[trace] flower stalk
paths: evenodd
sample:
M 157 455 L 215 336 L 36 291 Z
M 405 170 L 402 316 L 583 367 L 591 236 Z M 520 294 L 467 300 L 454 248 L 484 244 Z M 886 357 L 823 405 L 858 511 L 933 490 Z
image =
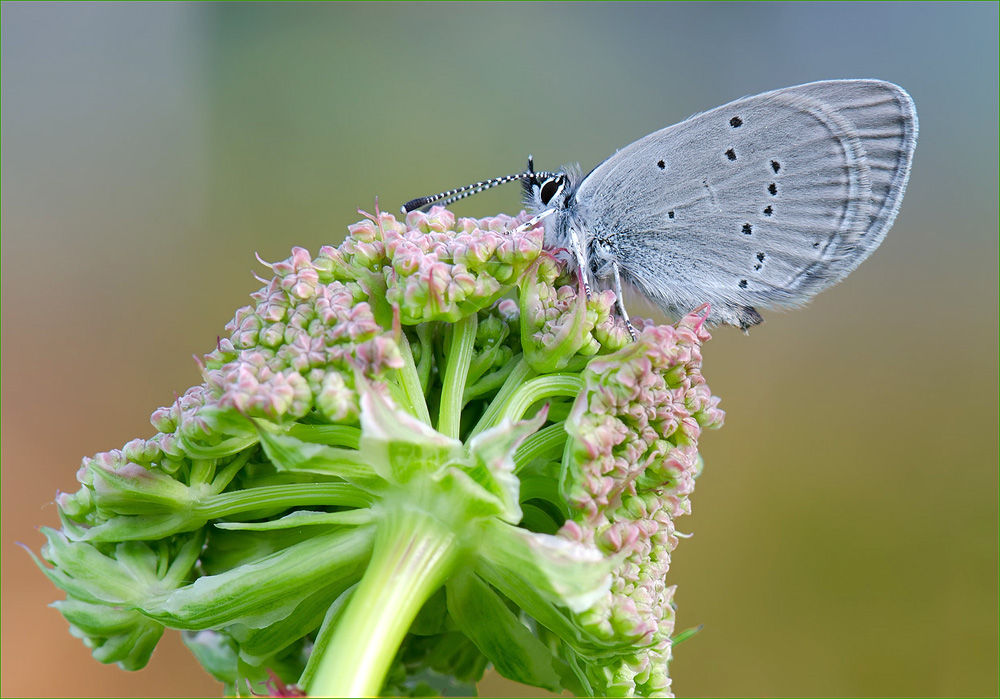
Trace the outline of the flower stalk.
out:
M 454 568 L 459 555 L 458 536 L 439 523 L 431 514 L 408 508 L 395 508 L 382 520 L 375 544 L 372 559 L 360 584 L 351 599 L 324 654 L 315 678 L 306 689 L 312 697 L 361 697 L 378 695 L 392 661 L 414 619 L 427 600 L 446 580 Z
M 474 344 L 478 325 L 478 314 L 472 314 L 461 319 L 450 327 L 451 336 L 449 344 L 448 360 L 446 364 L 441 395 L 438 429 L 442 434 L 455 439 L 459 438 L 461 413 L 464 404 L 463 396 L 473 355 Z

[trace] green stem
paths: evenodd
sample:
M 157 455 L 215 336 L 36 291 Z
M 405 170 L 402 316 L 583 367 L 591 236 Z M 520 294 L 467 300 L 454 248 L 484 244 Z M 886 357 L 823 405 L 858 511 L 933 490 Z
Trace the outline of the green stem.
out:
M 360 441 L 360 429 L 352 426 L 336 425 L 323 425 L 294 423 L 288 427 L 286 434 L 301 441 L 355 449 L 359 449 Z
M 371 504 L 371 496 L 358 488 L 346 483 L 304 483 L 252 488 L 208 497 L 191 507 L 193 518 L 214 519 L 264 507 L 269 508 L 316 507 L 329 505 L 353 507 L 366 507 Z
M 515 468 L 515 473 L 519 472 L 522 468 L 536 459 L 545 456 L 549 456 L 553 459 L 557 459 L 561 456 L 567 437 L 564 420 L 548 426 L 526 438 L 514 454 Z
M 215 473 L 217 459 L 212 458 L 206 459 L 200 459 L 196 458 L 191 460 L 190 474 L 189 479 L 189 485 L 201 485 L 211 482 Z
M 419 373 L 415 364 L 410 346 L 405 332 L 400 332 L 401 339 L 399 345 L 404 364 L 399 370 L 402 389 L 410 406 L 414 409 L 416 417 L 427 424 L 431 424 L 430 415 L 426 403 Z
M 458 439 L 460 435 L 460 425 L 464 391 L 472 358 L 478 325 L 478 316 L 474 313 L 462 318 L 451 327 L 451 337 L 442 389 L 437 430 L 448 437 Z
M 518 388 L 507 404 L 502 416 L 514 421 L 521 419 L 531 405 L 543 399 L 557 396 L 574 397 L 583 390 L 585 384 L 583 378 L 577 374 L 548 374 L 528 381 Z
M 295 507 L 317 507 L 326 505 L 365 508 L 372 504 L 372 495 L 348 483 L 299 483 L 257 487 L 209 496 L 175 511 L 149 515 L 117 515 L 97 526 L 75 532 L 76 537 L 95 543 L 158 539 L 174 534 L 193 531 L 203 526 L 210 520 L 262 510 L 278 511 Z
M 181 441 L 186 455 L 192 458 L 203 459 L 218 459 L 236 454 L 255 444 L 258 440 L 257 434 L 251 434 L 229 438 L 211 446 L 200 445 L 195 441 L 181 437 Z
M 536 374 L 527 361 L 523 354 L 507 377 L 503 385 L 475 427 L 468 436 L 470 438 L 489 428 L 498 422 L 511 397 L 523 383 Z
M 416 332 L 421 348 L 421 357 L 419 365 L 416 368 L 422 390 L 426 397 L 430 380 L 430 376 L 434 361 L 433 360 L 434 352 L 432 344 L 433 325 L 428 323 L 422 323 L 416 327 Z
M 463 401 L 466 405 L 472 399 L 501 387 L 521 359 L 521 354 L 514 357 L 500 369 L 480 378 L 473 383 L 467 385 L 466 389 L 463 395 Z
M 461 551 L 455 534 L 426 512 L 398 506 L 387 508 L 385 519 L 380 524 L 370 565 L 347 605 L 320 660 L 313 680 L 307 688 L 309 696 L 338 697 L 378 697 L 389 668 L 409 628 L 424 603 L 448 578 L 459 559 Z
M 212 481 L 211 490 L 216 493 L 221 493 L 244 467 L 251 457 L 253 450 L 248 449 L 238 455 L 228 464 L 216 473 Z

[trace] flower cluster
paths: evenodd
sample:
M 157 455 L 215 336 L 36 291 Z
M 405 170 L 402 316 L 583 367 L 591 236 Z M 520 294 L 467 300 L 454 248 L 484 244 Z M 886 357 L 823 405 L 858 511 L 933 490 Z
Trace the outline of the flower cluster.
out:
M 408 325 L 440 320 L 453 322 L 491 305 L 512 287 L 526 267 L 537 257 L 542 248 L 543 230 L 537 227 L 511 235 L 525 219 L 500 215 L 490 219 L 456 218 L 450 211 L 436 206 L 429 214 L 418 211 L 408 213 L 404 224 L 386 212 L 349 227 L 351 236 L 339 250 L 324 247 L 319 254 L 332 260 L 335 266 L 357 280 L 378 279 L 383 283 L 385 300 L 399 309 L 401 323 Z
M 702 429 L 720 425 L 723 416 L 700 374 L 704 308 L 668 327 L 638 320 L 639 337 L 634 343 L 616 312 L 613 292 L 584 295 L 559 259 L 543 249 L 543 232 L 517 218 L 463 219 L 439 207 L 398 220 L 382 212 L 355 224 L 340 247 L 323 247 L 315 257 L 297 247 L 226 327 L 229 333 L 201 363 L 203 381 L 151 416 L 158 434 L 83 460 L 77 493 L 57 495 L 62 530 L 42 529 L 48 539 L 38 565 L 68 597 L 56 605 L 98 659 L 135 670 L 145 665 L 165 628 L 179 629 L 201 663 L 232 692 L 273 691 L 331 696 L 470 694 L 487 666 L 519 682 L 580 695 L 666 696 L 674 612 L 665 576 L 676 540 L 673 520 L 686 512 L 700 463 L 696 445 Z
M 206 382 L 217 395 L 216 405 L 222 409 L 232 408 L 247 415 L 275 420 L 298 419 L 316 410 L 327 420 L 335 423 L 358 419 L 358 401 L 354 377 L 356 371 L 371 379 L 381 378 L 388 370 L 402 367 L 400 352 L 391 330 L 381 327 L 359 289 L 351 289 L 340 281 L 324 279 L 323 268 L 313 262 L 305 249 L 295 248 L 290 259 L 272 266 L 276 275 L 264 288 L 252 295 L 256 303 L 240 310 L 226 328 L 232 334 L 230 343 L 220 343 L 218 358 L 226 361 L 218 368 L 206 368 Z M 197 434 L 198 411 L 181 414 L 181 427 L 190 436 Z
M 528 276 L 524 287 L 521 319 L 524 342 L 534 368 L 539 371 L 578 370 L 594 355 L 621 349 L 629 340 L 629 333 L 614 313 L 616 299 L 614 293 L 609 290 L 587 296 L 580 292 L 579 284 L 573 283 L 565 275 L 565 270 L 552 256 L 539 259 L 533 274 Z M 561 347 L 555 356 L 550 350 L 554 347 Z
M 700 344 L 710 337 L 704 327 L 707 308 L 702 307 L 674 326 L 645 326 L 636 342 L 615 354 L 592 361 L 585 370 L 586 388 L 575 404 L 566 429 L 575 440 L 564 489 L 574 513 L 559 532 L 571 540 L 595 544 L 607 555 L 622 559 L 608 594 L 580 617 L 584 626 L 605 639 L 632 639 L 639 651 L 630 650 L 606 666 L 590 668 L 601 673 L 599 683 L 654 697 L 670 689 L 666 668 L 674 626 L 672 599 L 674 588 L 664 584 L 676 538 L 674 534 L 674 518 L 690 512 L 689 498 L 701 465 L 696 444 L 703 428 L 721 426 L 723 414 L 701 375 Z

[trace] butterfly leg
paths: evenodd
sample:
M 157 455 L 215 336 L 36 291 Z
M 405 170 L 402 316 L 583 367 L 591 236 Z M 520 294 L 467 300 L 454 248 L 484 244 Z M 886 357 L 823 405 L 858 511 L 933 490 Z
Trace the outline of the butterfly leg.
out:
M 584 289 L 588 301 L 591 296 L 591 287 L 589 281 L 589 275 L 590 271 L 587 263 L 582 244 L 579 237 L 578 232 L 574 229 L 570 229 L 570 242 L 578 267 L 578 273 Z
M 623 298 L 623 293 L 618 262 L 612 262 L 612 266 L 614 279 L 616 298 L 616 305 L 619 312 L 633 341 L 637 340 L 637 334 L 625 308 Z

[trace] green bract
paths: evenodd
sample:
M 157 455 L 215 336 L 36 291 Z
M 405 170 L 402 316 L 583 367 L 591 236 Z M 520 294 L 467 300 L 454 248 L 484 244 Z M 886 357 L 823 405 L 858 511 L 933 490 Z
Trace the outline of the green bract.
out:
M 580 695 L 663 696 L 671 692 L 667 669 L 673 634 L 673 589 L 664 583 L 675 538 L 673 519 L 686 513 L 700 463 L 696 444 L 702 428 L 720 426 L 723 416 L 700 374 L 705 308 L 668 327 L 637 320 L 638 339 L 633 342 L 615 312 L 612 292 L 583 296 L 560 260 L 542 249 L 542 229 L 518 229 L 524 218 L 460 219 L 437 208 L 408 214 L 404 223 L 385 213 L 357 223 L 339 248 L 323 247 L 315 258 L 299 247 L 227 327 L 231 335 L 203 360 L 203 382 L 151 416 L 157 435 L 83 461 L 78 492 L 57 497 L 62 530 L 47 529 L 40 567 L 68 596 L 56 605 L 98 659 L 132 669 L 143 668 L 165 627 L 182 629 L 187 644 L 228 693 L 273 690 L 277 681 L 319 696 L 471 694 L 488 664 L 517 682 Z

